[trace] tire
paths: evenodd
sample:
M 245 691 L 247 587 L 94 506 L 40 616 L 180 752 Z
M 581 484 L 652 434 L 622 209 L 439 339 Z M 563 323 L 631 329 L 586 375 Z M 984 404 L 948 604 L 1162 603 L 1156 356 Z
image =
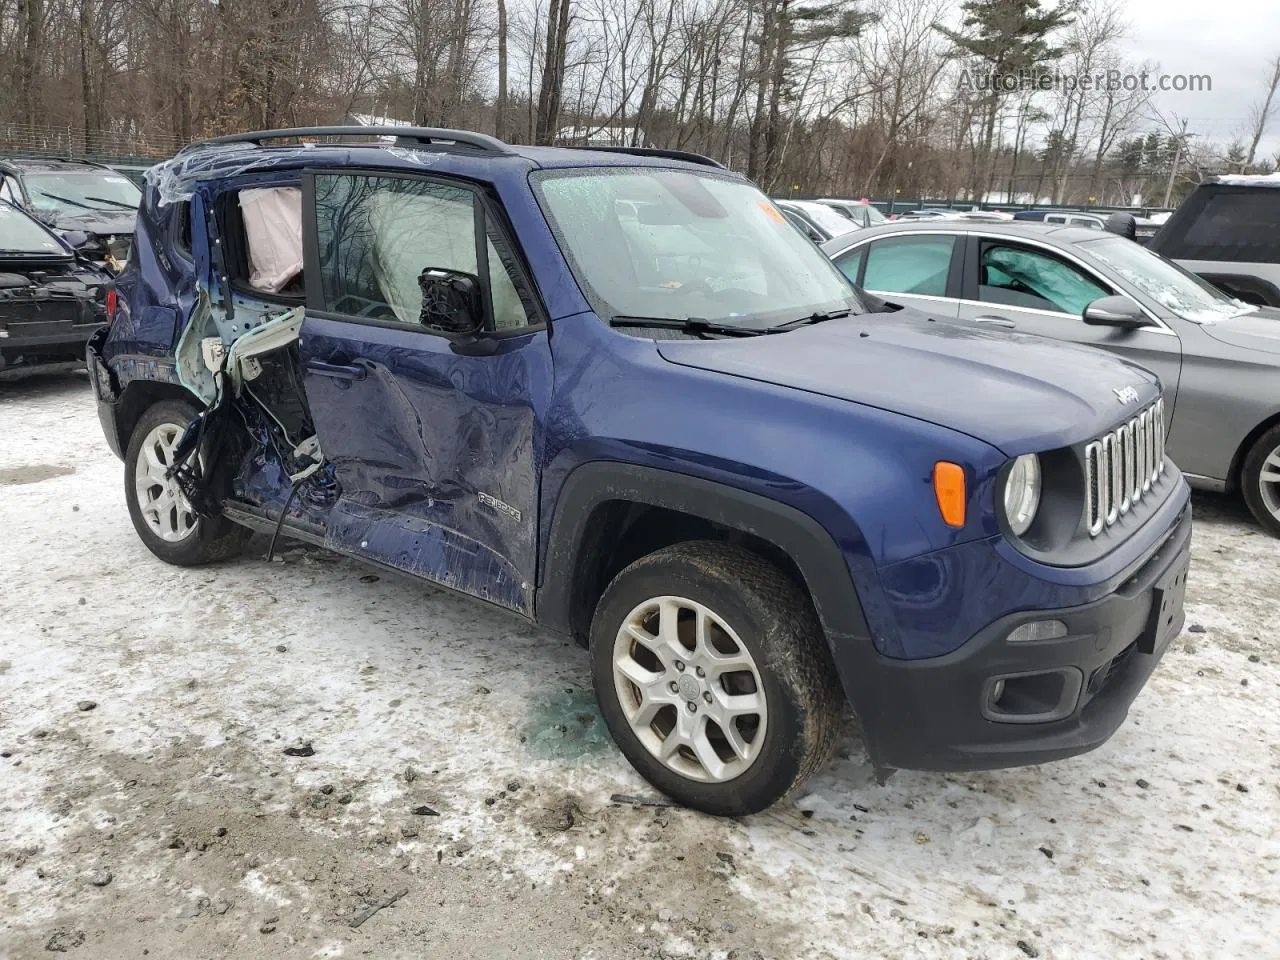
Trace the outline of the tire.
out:
M 166 442 L 172 443 L 198 412 L 191 404 L 180 400 L 166 400 L 151 406 L 138 420 L 130 439 L 124 460 L 124 486 L 130 517 L 141 540 L 154 555 L 168 563 L 180 566 L 194 566 L 228 558 L 238 553 L 252 532 L 222 517 L 210 519 L 196 516 L 175 487 L 166 487 L 158 472 L 148 473 L 144 448 L 150 441 L 152 457 L 163 465 L 167 458 Z M 161 511 L 155 504 L 172 501 L 155 499 L 156 491 L 173 499 L 171 509 Z M 139 459 L 143 461 L 143 471 L 150 483 L 139 476 Z
M 1273 537 L 1280 537 L 1280 424 L 1265 431 L 1249 450 L 1243 463 L 1240 477 L 1242 492 L 1247 506 L 1264 529 Z
M 839 730 L 843 698 L 817 617 L 806 594 L 776 568 L 744 548 L 702 540 L 669 546 L 637 560 L 618 574 L 599 600 L 591 628 L 590 653 L 597 701 L 614 740 L 632 765 L 657 789 L 686 806 L 716 815 L 743 815 L 763 810 L 796 788 L 830 758 Z M 664 620 L 675 625 L 664 632 Z

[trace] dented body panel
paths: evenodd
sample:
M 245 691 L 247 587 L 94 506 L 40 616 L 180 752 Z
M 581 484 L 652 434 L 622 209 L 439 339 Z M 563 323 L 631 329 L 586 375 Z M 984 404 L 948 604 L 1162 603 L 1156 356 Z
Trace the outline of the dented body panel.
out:
M 363 553 L 396 568 L 415 573 L 532 616 L 535 573 L 538 461 L 543 445 L 542 428 L 552 386 L 551 353 L 546 330 L 504 338 L 492 355 L 468 356 L 444 338 L 311 316 L 303 325 L 301 353 L 308 402 L 322 444 L 342 486 L 343 496 L 327 535 L 333 547 Z

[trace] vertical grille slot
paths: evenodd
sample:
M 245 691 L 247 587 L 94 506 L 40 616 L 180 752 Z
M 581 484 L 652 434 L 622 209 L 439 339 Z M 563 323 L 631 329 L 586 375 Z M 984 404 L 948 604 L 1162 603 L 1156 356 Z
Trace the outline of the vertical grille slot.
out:
M 1124 486 L 1123 473 L 1123 461 L 1120 431 L 1105 435 L 1102 441 L 1104 462 L 1107 466 L 1106 501 L 1106 522 L 1108 526 L 1114 524 L 1120 515 L 1122 492 Z
M 1105 512 L 1102 494 L 1103 484 L 1101 479 L 1104 475 L 1101 468 L 1101 442 L 1095 441 L 1087 445 L 1085 452 L 1086 480 L 1086 522 L 1091 536 L 1097 536 L 1105 526 Z
M 1165 432 L 1163 414 L 1163 401 L 1159 400 L 1137 416 L 1086 446 L 1084 454 L 1086 479 L 1086 523 L 1090 536 L 1096 536 L 1140 503 L 1165 470 Z

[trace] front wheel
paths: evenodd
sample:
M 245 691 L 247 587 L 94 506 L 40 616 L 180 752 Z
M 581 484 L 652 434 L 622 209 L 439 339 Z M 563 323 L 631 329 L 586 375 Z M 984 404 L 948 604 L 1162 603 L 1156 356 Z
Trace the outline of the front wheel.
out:
M 776 568 L 748 550 L 717 542 L 690 542 L 665 548 L 638 560 L 618 574 L 600 599 L 590 632 L 593 676 L 598 704 L 615 740 L 632 765 L 655 787 L 688 807 L 719 815 L 739 815 L 761 811 L 794 789 L 829 758 L 838 732 L 842 697 L 816 616 L 805 593 Z
M 1280 425 L 1268 429 L 1250 449 L 1243 464 L 1241 475 L 1242 492 L 1247 506 L 1265 530 L 1273 536 L 1280 537 Z
M 235 555 L 249 538 L 251 532 L 222 517 L 206 518 L 196 514 L 175 480 L 166 475 L 173 462 L 173 451 L 186 426 L 197 415 L 193 406 L 181 400 L 168 400 L 153 405 L 142 415 L 134 429 L 125 456 L 125 494 L 131 519 L 139 536 L 150 551 L 165 562 L 182 566 L 199 565 Z

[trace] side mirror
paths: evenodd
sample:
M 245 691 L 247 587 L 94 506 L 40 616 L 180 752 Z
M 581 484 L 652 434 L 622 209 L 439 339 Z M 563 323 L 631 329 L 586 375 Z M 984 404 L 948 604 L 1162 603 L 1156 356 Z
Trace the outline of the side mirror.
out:
M 483 331 L 485 315 L 481 282 L 479 277 L 473 274 L 446 268 L 426 267 L 417 278 L 423 296 L 419 322 L 425 327 L 451 334 L 474 335 Z
M 1119 329 L 1130 330 L 1149 326 L 1150 322 L 1139 305 L 1127 297 L 1118 295 L 1100 298 L 1091 302 L 1085 307 L 1082 317 L 1086 324 L 1113 327 Z

